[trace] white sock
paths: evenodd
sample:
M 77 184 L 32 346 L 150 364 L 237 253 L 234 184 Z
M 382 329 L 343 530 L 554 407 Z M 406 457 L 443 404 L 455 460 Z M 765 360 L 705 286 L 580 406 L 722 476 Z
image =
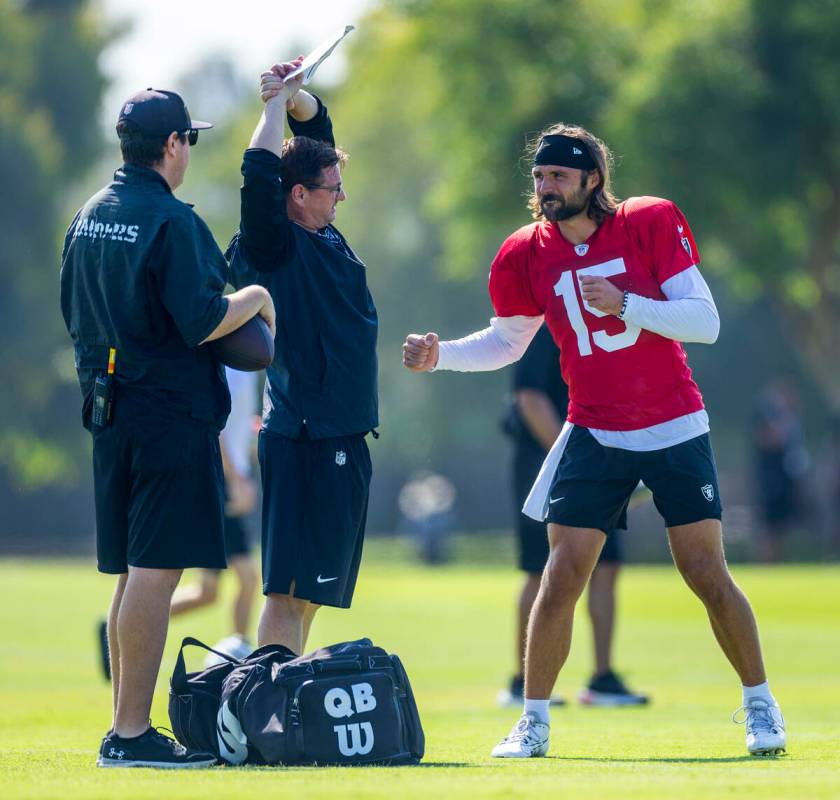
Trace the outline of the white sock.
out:
M 524 713 L 534 715 L 538 721 L 547 725 L 550 724 L 549 711 L 549 699 L 533 699 L 525 698 L 524 703 Z
M 751 699 L 760 699 L 774 706 L 778 705 L 770 691 L 768 681 L 755 686 L 742 686 L 743 696 L 743 705 L 748 705 Z

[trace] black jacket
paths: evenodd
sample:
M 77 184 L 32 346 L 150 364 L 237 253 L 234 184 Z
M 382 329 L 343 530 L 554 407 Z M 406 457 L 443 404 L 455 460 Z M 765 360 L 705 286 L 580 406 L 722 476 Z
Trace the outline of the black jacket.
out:
M 545 448 L 533 435 L 519 412 L 515 396 L 517 391 L 525 389 L 537 390 L 549 398 L 560 420 L 566 420 L 568 403 L 568 389 L 562 377 L 559 366 L 560 350 L 556 345 L 547 326 L 544 323 L 538 331 L 523 357 L 516 363 L 513 374 L 511 403 L 503 423 L 504 430 L 514 437 L 517 448 L 535 449 L 544 454 Z
M 276 358 L 267 371 L 264 428 L 294 439 L 303 435 L 319 438 L 366 433 L 378 426 L 377 371 L 376 345 L 378 325 L 377 313 L 366 282 L 366 268 L 333 225 L 312 233 L 288 219 L 279 168 L 281 160 L 268 150 L 250 149 L 245 152 L 242 169 L 244 184 L 241 191 L 242 211 L 240 229 L 230 243 L 227 253 L 235 287 L 257 282 L 269 290 L 277 310 Z M 304 124 L 289 118 L 293 133 L 334 143 L 331 123 L 324 106 L 319 103 L 319 114 Z
M 113 182 L 94 195 L 76 215 L 65 237 L 61 269 L 61 306 L 65 323 L 74 343 L 76 366 L 84 399 L 83 423 L 90 428 L 90 404 L 94 377 L 106 372 L 109 347 L 116 347 L 115 401 L 168 413 L 183 414 L 222 428 L 230 410 L 230 399 L 222 367 L 200 343 L 215 329 L 226 313 L 227 301 L 223 296 L 227 266 L 207 226 L 189 206 L 175 198 L 165 180 L 154 170 L 126 164 L 115 173 Z

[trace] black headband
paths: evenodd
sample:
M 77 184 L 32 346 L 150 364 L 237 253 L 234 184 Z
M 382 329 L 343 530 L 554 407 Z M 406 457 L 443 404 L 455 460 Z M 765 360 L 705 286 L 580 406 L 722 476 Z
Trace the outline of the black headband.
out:
M 534 165 L 553 165 L 586 170 L 593 170 L 599 168 L 582 140 L 572 137 L 559 134 L 548 134 L 543 137 L 536 152 L 534 159 Z

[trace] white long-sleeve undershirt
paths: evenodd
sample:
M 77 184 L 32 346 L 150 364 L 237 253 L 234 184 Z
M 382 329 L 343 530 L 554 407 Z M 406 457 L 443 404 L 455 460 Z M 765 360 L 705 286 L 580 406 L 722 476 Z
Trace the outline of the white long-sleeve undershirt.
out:
M 521 358 L 543 322 L 543 315 L 533 317 L 520 316 L 506 317 L 495 317 L 490 320 L 490 326 L 461 339 L 440 342 L 438 360 L 435 370 L 447 370 L 467 372 L 496 370 L 515 362 Z
M 719 315 L 707 283 L 695 265 L 662 282 L 661 289 L 667 300 L 656 300 L 630 293 L 623 321 L 668 338 L 683 342 L 714 343 L 718 337 L 720 326 Z

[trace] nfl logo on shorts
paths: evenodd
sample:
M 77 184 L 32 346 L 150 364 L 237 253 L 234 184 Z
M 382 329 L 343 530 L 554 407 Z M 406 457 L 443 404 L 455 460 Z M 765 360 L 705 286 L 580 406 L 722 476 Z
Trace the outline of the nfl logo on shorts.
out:
M 336 452 L 335 458 L 335 462 L 338 466 L 342 466 L 346 464 L 347 459 L 346 452 L 342 450 Z
M 714 488 L 711 484 L 707 484 L 701 487 L 701 491 L 703 495 L 707 501 L 712 502 L 714 498 Z

